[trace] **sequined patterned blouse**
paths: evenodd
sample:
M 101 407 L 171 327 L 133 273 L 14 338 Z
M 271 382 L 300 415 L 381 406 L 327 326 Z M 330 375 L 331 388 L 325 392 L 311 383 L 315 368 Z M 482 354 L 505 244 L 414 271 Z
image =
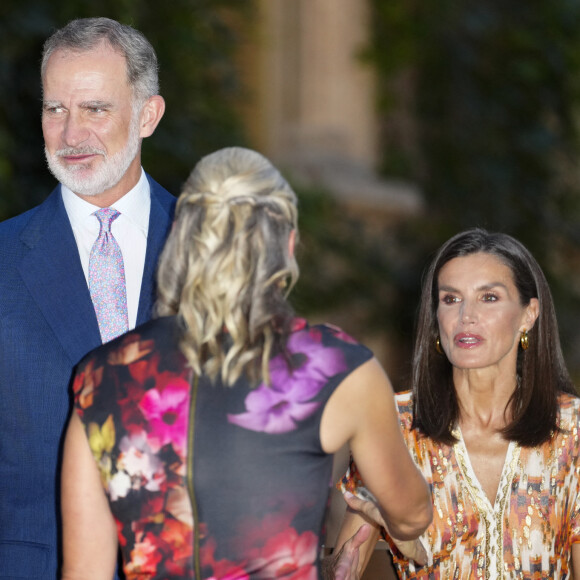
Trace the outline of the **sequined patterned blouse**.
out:
M 193 375 L 178 347 L 179 329 L 175 317 L 154 320 L 92 352 L 80 365 L 74 378 L 75 408 L 81 418 L 116 522 L 127 580 L 177 580 L 209 578 L 246 579 L 317 579 L 323 522 L 331 485 L 332 459 L 320 446 L 319 426 L 325 404 L 341 381 L 373 354 L 337 329 L 326 325 L 311 326 L 297 318 L 283 352 L 274 353 L 270 361 L 271 386 L 259 385 L 253 389 L 243 378 L 230 388 Z
M 494 506 L 484 493 L 473 471 L 465 445 L 458 429 L 454 433 L 459 441 L 450 447 L 420 436 L 416 430 L 411 430 L 412 416 L 411 394 L 407 392 L 396 395 L 400 420 L 406 443 L 416 463 L 431 487 L 435 518 L 421 538 L 429 557 L 426 567 L 416 567 L 391 546 L 397 571 L 401 579 L 457 580 L 478 579 L 518 579 L 529 580 L 570 578 L 569 562 L 572 544 L 580 542 L 579 451 L 578 435 L 580 399 L 563 393 L 559 398 L 561 431 L 540 447 L 526 448 L 510 442 Z M 354 493 L 363 484 L 353 463 L 340 485 Z

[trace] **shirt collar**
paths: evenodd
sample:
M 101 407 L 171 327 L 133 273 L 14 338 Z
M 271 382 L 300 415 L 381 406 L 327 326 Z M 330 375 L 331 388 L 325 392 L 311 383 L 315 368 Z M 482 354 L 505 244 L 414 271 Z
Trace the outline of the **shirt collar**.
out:
M 151 204 L 149 182 L 143 169 L 141 169 L 141 175 L 137 185 L 111 206 L 116 209 L 146 234 L 148 233 L 150 202 Z M 61 194 L 66 211 L 73 228 L 80 225 L 90 216 L 100 208 L 79 197 L 63 184 L 61 184 Z

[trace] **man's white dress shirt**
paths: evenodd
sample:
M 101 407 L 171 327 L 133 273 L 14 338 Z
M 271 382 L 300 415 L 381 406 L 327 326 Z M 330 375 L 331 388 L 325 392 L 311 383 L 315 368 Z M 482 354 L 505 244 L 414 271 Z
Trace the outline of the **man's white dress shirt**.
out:
M 136 323 L 140 292 L 144 268 L 151 201 L 149 183 L 142 168 L 140 179 L 136 186 L 111 206 L 122 214 L 112 224 L 111 231 L 120 246 L 124 262 L 127 291 L 127 301 L 129 329 L 135 328 Z M 61 184 L 61 189 L 64 205 L 71 224 L 77 245 L 84 274 L 88 284 L 88 273 L 90 252 L 98 236 L 100 227 L 97 217 L 92 214 L 100 208 L 80 198 L 65 186 Z

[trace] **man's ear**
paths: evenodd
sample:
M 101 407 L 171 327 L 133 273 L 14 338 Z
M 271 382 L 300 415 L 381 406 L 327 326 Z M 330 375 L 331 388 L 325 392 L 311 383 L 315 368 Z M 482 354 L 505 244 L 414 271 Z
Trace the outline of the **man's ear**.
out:
M 140 137 L 143 138 L 148 137 L 153 134 L 165 111 L 165 100 L 159 95 L 155 95 L 148 98 L 142 108 L 140 116 Z

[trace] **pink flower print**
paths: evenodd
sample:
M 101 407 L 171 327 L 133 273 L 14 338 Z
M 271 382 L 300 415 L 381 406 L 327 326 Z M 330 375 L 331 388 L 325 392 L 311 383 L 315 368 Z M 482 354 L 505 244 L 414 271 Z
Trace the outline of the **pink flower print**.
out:
M 334 325 L 326 324 L 327 328 L 331 331 L 334 336 L 340 339 L 345 342 L 352 344 L 358 344 L 358 342 L 340 328 Z
M 301 390 L 303 400 L 314 397 L 326 383 L 328 378 L 346 370 L 347 366 L 345 362 L 343 353 L 339 348 L 329 347 L 322 344 L 320 332 L 315 328 L 308 331 L 300 332 L 291 335 L 287 344 L 287 350 L 292 356 L 290 366 L 282 355 L 278 355 L 270 362 L 270 369 L 272 386 L 279 389 L 288 390 Z
M 152 492 L 160 491 L 161 485 L 165 480 L 165 474 L 161 460 L 153 453 L 145 432 L 123 437 L 119 444 L 120 453 L 116 463 L 117 472 L 113 476 L 107 486 L 111 501 L 126 497 L 131 490 L 137 490 L 142 487 Z
M 326 347 L 320 343 L 320 334 L 315 331 L 305 331 L 292 334 L 287 345 L 287 349 L 291 356 L 291 361 L 279 354 L 270 361 L 271 386 L 262 384 L 246 397 L 246 413 L 228 415 L 228 422 L 250 430 L 272 434 L 289 432 L 297 428 L 297 422 L 304 420 L 314 413 L 321 403 L 311 401 L 327 383 L 328 378 L 347 369 L 342 351 L 337 348 Z
M 290 528 L 268 540 L 262 549 L 260 558 L 251 562 L 251 567 L 257 569 L 257 578 L 285 578 L 293 580 L 315 580 L 318 578 L 316 564 L 318 548 L 317 536 L 311 530 L 299 535 L 294 528 Z
M 170 554 L 170 557 L 165 558 L 164 565 L 167 571 L 167 575 L 173 578 L 186 578 L 193 554 L 193 532 L 192 527 L 176 520 L 169 518 L 165 518 L 162 528 L 159 533 L 160 539 L 162 543 L 161 548 L 165 554 Z
M 119 449 L 121 453 L 117 462 L 117 466 L 124 469 L 132 478 L 137 478 L 145 483 L 145 487 L 150 491 L 159 491 L 160 478 L 163 478 L 164 471 L 162 462 L 153 452 L 149 444 L 146 433 L 142 433 L 130 436 L 123 437 L 119 443 Z
M 146 428 L 148 432 L 148 439 L 154 451 L 169 443 L 173 445 L 177 452 L 183 453 L 186 448 L 187 428 L 189 408 L 189 385 L 184 381 L 179 381 L 165 387 L 162 391 L 155 389 L 149 389 L 138 405 L 149 424 Z
M 235 536 L 230 542 L 235 553 L 251 554 L 255 551 L 257 546 L 262 546 L 271 538 L 281 531 L 290 527 L 295 516 L 302 507 L 302 504 L 294 505 L 294 502 L 284 500 L 282 507 L 272 506 L 270 512 L 264 516 L 249 514 L 237 524 Z
M 306 319 L 302 318 L 294 318 L 291 323 L 291 332 L 295 333 L 296 332 L 301 331 L 305 329 L 307 325 L 307 323 Z
M 147 576 L 149 575 L 154 576 L 157 571 L 157 565 L 162 561 L 162 554 L 159 548 L 157 538 L 152 534 L 148 533 L 135 543 L 131 555 L 131 561 L 126 565 L 125 572 L 128 574 L 134 574 Z
M 246 408 L 248 412 L 236 415 L 228 414 L 229 422 L 250 430 L 269 433 L 284 433 L 294 430 L 297 422 L 305 419 L 309 416 L 318 408 L 319 404 L 303 402 L 299 399 L 300 394 L 297 389 L 293 392 L 281 392 L 263 385 L 246 396 Z
M 249 576 L 245 570 L 243 564 L 236 564 L 225 559 L 215 560 L 216 542 L 214 537 L 206 537 L 204 542 L 200 550 L 200 558 L 205 577 L 209 580 L 248 580 Z M 200 533 L 203 537 L 203 528 Z

